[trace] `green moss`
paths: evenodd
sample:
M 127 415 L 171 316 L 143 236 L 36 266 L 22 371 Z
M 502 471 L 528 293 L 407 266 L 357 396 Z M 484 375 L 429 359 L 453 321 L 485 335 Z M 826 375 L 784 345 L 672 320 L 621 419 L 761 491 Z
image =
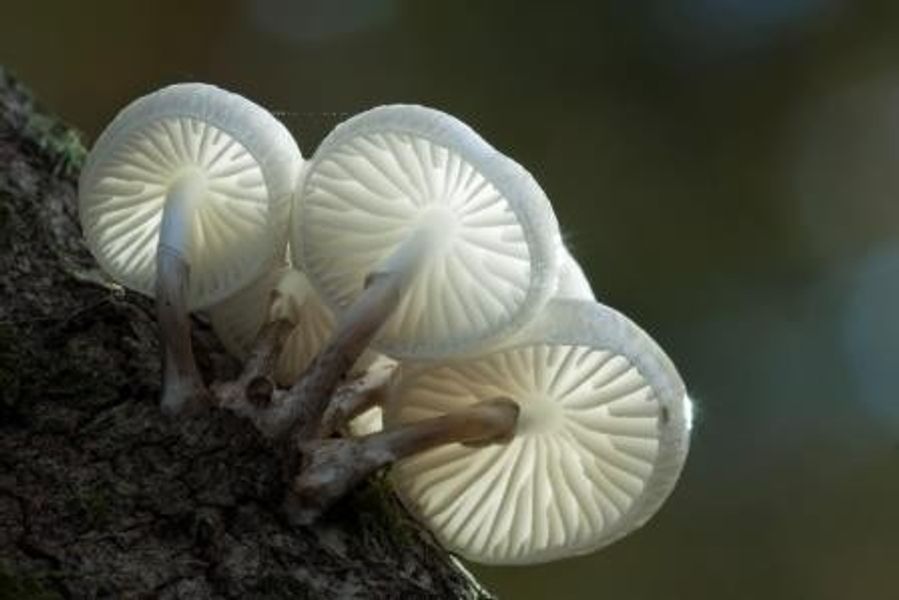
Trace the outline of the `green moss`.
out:
M 55 592 L 48 590 L 38 578 L 30 575 L 26 576 L 14 574 L 10 568 L 4 563 L 0 561 L 0 600 L 59 600 L 60 596 Z
M 34 100 L 29 91 L 4 69 L 0 68 L 0 89 L 4 92 L 5 112 L 0 115 L 0 125 L 11 128 L 20 133 L 22 137 L 37 147 L 41 153 L 50 159 L 53 165 L 52 170 L 53 174 L 71 175 L 82 165 L 86 156 L 86 151 L 77 132 L 52 115 L 45 114 Z
M 86 152 L 79 135 L 76 131 L 59 122 L 56 118 L 33 111 L 28 117 L 24 132 L 26 137 L 46 154 L 54 159 L 54 172 L 69 175 L 79 170 L 83 164 L 86 156 Z

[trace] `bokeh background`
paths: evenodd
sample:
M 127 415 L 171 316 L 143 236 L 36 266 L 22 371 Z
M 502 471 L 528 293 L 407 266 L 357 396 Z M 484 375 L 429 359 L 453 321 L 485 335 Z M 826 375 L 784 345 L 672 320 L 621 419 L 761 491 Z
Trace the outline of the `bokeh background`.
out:
M 568 239 L 602 300 L 628 313 L 658 339 L 679 366 L 699 406 L 690 459 L 674 495 L 647 527 L 595 555 L 528 568 L 471 568 L 503 598 L 686 598 L 899 599 L 899 73 L 899 2 L 851 0 L 617 0 L 570 3 L 469 0 L 155 0 L 151 2 L 0 0 L 0 61 L 26 81 L 44 102 L 82 130 L 88 143 L 130 99 L 170 82 L 204 80 L 241 92 L 277 112 L 309 155 L 334 124 L 372 105 L 399 101 L 429 104 L 457 115 L 531 170 L 553 201 Z

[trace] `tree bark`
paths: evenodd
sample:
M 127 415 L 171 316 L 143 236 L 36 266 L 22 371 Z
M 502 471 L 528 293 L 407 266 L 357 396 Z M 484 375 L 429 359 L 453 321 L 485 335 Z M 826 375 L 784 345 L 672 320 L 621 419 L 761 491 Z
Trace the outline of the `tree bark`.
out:
M 368 483 L 340 503 L 312 527 L 290 527 L 280 510 L 285 488 L 274 452 L 248 423 L 221 410 L 193 419 L 168 420 L 159 410 L 160 356 L 152 301 L 110 283 L 97 268 L 82 242 L 77 217 L 76 178 L 85 153 L 75 132 L 38 109 L 28 92 L 0 67 L 0 594 L 1 598 L 487 598 L 488 594 L 408 517 L 382 478 Z M 204 321 L 194 319 L 195 347 L 206 380 L 234 377 L 239 367 L 222 349 Z

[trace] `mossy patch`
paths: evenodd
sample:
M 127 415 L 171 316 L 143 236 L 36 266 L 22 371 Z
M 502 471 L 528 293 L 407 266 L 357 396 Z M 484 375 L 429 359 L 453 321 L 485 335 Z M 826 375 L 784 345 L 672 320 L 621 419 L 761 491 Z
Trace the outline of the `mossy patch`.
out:
M 17 82 L 14 76 L 0 66 L 0 88 L 5 94 L 4 110 L 0 115 L 0 123 L 14 131 L 26 141 L 32 144 L 39 150 L 38 154 L 49 158 L 52 162 L 51 175 L 63 175 L 67 176 L 77 173 L 84 162 L 87 153 L 78 133 L 53 115 L 48 113 L 39 107 L 29 91 Z
M 34 112 L 28 115 L 24 133 L 27 138 L 48 156 L 54 157 L 55 161 L 53 171 L 57 174 L 69 175 L 80 170 L 84 162 L 87 153 L 79 134 L 53 117 Z

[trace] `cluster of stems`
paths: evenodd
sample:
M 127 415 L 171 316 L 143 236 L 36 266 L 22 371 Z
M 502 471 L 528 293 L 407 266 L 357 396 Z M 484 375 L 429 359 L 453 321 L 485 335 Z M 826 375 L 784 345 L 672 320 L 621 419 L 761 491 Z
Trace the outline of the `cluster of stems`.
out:
M 366 477 L 400 459 L 441 445 L 455 443 L 478 445 L 504 442 L 511 437 L 518 419 L 518 405 L 509 398 L 489 398 L 457 412 L 358 437 L 334 437 L 350 419 L 383 400 L 384 388 L 392 368 L 377 367 L 348 382 L 347 373 L 396 309 L 413 269 L 394 257 L 386 263 L 390 268 L 371 275 L 362 294 L 340 319 L 334 336 L 295 383 L 288 390 L 276 387 L 273 376 L 283 344 L 294 327 L 303 325 L 285 319 L 271 320 L 261 329 L 241 374 L 235 380 L 205 385 L 195 363 L 191 345 L 187 298 L 191 268 L 183 254 L 160 244 L 157 259 L 157 303 L 164 353 L 163 410 L 170 414 L 183 414 L 215 407 L 227 409 L 251 420 L 259 431 L 282 449 L 289 492 L 285 504 L 289 516 L 297 523 L 309 523 Z M 275 290 L 271 302 L 278 301 Z

